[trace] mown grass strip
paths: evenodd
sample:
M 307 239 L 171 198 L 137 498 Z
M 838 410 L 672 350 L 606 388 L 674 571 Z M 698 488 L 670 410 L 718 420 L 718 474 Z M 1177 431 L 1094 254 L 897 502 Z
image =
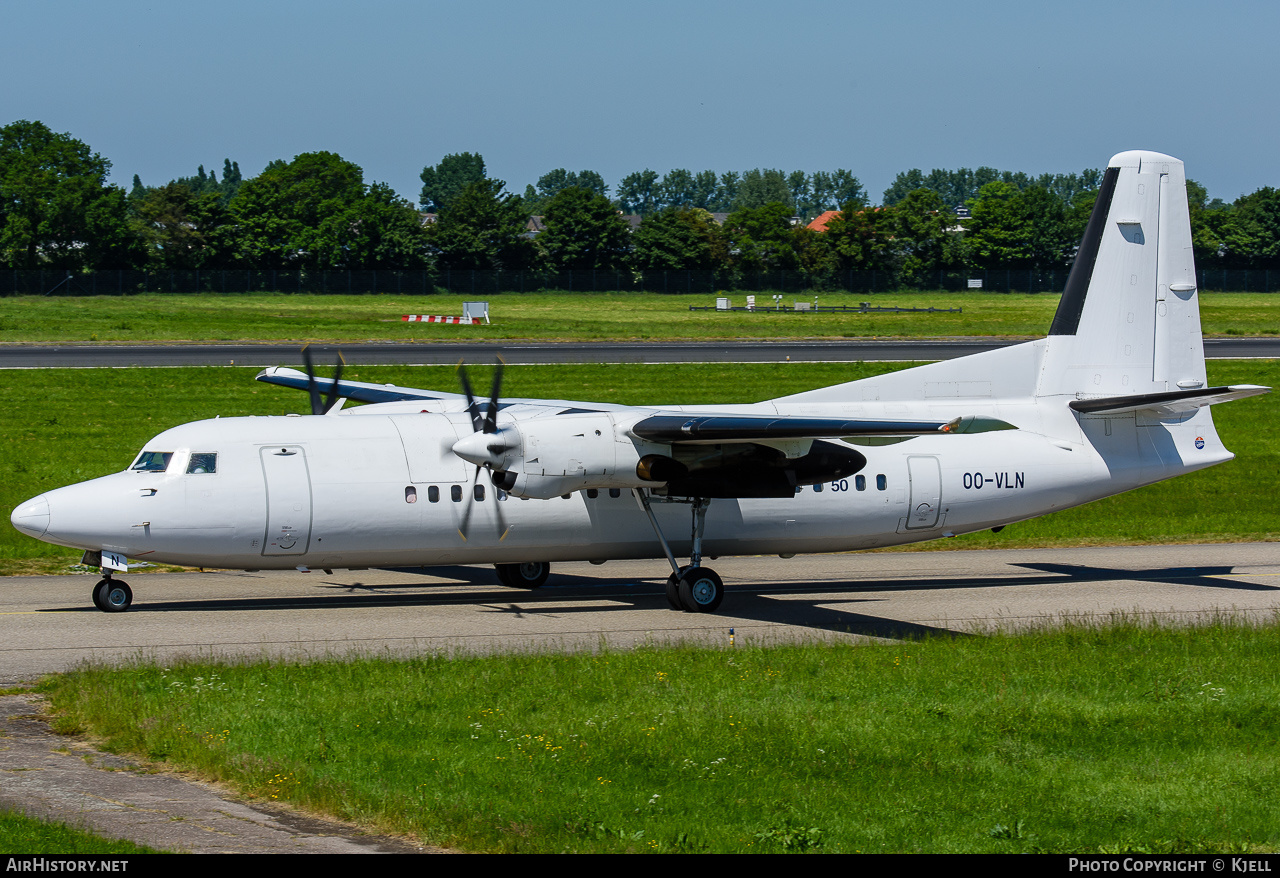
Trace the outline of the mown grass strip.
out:
M 714 305 L 714 295 L 598 294 L 535 293 L 467 296 L 183 295 L 69 298 L 30 296 L 0 298 L 0 343 L 139 342 L 502 340 L 629 340 L 759 338 L 825 338 L 907 336 L 992 336 L 1037 337 L 1045 333 L 1057 306 L 1058 294 L 955 293 L 906 291 L 879 294 L 818 293 L 818 305 L 855 307 L 865 300 L 878 307 L 962 309 L 962 313 L 790 313 L 690 311 L 689 305 Z M 1214 293 L 1201 296 L 1202 326 L 1207 335 L 1273 335 L 1280 330 L 1280 294 Z M 401 322 L 405 314 L 462 315 L 462 301 L 479 298 L 491 300 L 491 325 L 467 326 Z M 782 303 L 813 302 L 812 294 L 785 296 Z M 729 294 L 734 305 L 745 305 L 745 294 Z M 771 295 L 757 294 L 757 303 L 772 304 Z
M 235 784 L 252 796 L 285 801 L 435 844 L 487 851 L 1166 852 L 1275 850 L 1280 844 L 1280 674 L 1275 666 L 1280 624 L 1250 627 L 1219 618 L 1197 628 L 1168 628 L 1122 619 L 1078 620 L 1034 635 L 940 638 L 891 644 L 708 650 L 670 649 L 612 653 L 279 664 L 88 667 L 44 683 L 68 730 L 86 730 L 123 750 Z
M 306 395 L 252 381 L 256 369 L 205 368 L 12 371 L 5 374 L 7 393 L 0 415 L 0 507 L 10 509 L 39 492 L 124 469 L 151 436 L 178 424 L 213 416 L 279 414 L 306 410 Z M 1012 526 L 998 534 L 982 533 L 923 545 L 936 548 L 1039 546 L 1280 539 L 1280 510 L 1273 501 L 1280 492 L 1280 437 L 1272 427 L 1280 418 L 1280 393 L 1213 407 L 1216 425 L 1236 461 L 1093 504 Z M 903 364 L 779 364 L 571 365 L 525 366 L 505 370 L 504 394 L 511 396 L 581 399 L 632 404 L 756 401 L 901 368 Z M 5 526 L 0 529 L 0 573 L 65 571 L 81 554 L 48 546 Z M 343 373 L 351 379 L 451 390 L 458 380 L 452 367 L 364 367 Z M 1280 385 L 1280 361 L 1213 361 L 1208 365 L 1211 383 Z M 488 375 L 478 366 L 472 380 L 487 387 Z

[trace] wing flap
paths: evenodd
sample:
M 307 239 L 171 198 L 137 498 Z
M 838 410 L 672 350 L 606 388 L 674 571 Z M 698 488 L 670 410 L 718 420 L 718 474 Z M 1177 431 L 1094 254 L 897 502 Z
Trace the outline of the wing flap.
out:
M 765 416 L 658 414 L 641 419 L 629 429 L 633 436 L 650 441 L 668 443 L 737 443 L 778 441 L 782 440 L 857 437 L 907 437 L 939 433 L 978 432 L 1014 428 L 1010 424 L 991 418 L 968 417 L 944 421 L 926 421 Z

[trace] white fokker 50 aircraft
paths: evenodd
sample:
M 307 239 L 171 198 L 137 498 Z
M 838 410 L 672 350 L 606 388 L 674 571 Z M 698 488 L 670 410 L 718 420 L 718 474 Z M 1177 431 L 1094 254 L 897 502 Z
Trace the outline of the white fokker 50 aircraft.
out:
M 319 378 L 290 369 L 268 368 L 257 379 L 310 391 L 313 416 L 219 418 L 179 426 L 154 437 L 127 471 L 48 492 L 21 505 L 10 516 L 15 528 L 47 542 L 80 548 L 105 572 L 92 598 L 105 612 L 128 609 L 132 591 L 112 573 L 126 569 L 126 557 L 200 567 L 286 569 L 493 563 L 503 584 L 536 588 L 546 579 L 550 562 L 663 557 L 672 565 L 666 593 L 674 610 L 715 611 L 724 587 L 703 556 L 844 551 L 913 542 L 1006 525 L 1231 460 L 1213 426 L 1209 405 L 1267 392 L 1260 386 L 1207 387 L 1182 161 L 1156 153 L 1132 150 L 1112 158 L 1047 339 L 752 404 L 708 406 L 629 406 L 553 400 L 499 399 L 500 370 L 487 404 L 475 400 L 463 374 L 463 395 Z M 371 403 L 343 411 L 345 399 Z

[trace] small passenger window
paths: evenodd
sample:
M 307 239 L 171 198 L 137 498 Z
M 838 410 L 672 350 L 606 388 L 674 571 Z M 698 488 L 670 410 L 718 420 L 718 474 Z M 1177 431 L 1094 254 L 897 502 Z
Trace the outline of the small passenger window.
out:
M 887 477 L 883 474 L 878 474 L 876 477 L 876 482 L 877 490 L 883 491 L 887 489 Z
M 815 493 L 821 493 L 823 490 L 823 483 L 817 483 L 813 485 L 813 489 Z
M 166 470 L 173 453 L 174 452 L 143 451 L 130 469 L 134 471 L 145 472 L 162 472 Z
M 610 498 L 619 498 L 621 493 L 621 489 L 617 488 L 609 488 L 609 494 Z
M 589 499 L 598 499 L 598 489 L 588 489 L 586 493 Z
M 412 486 L 405 487 L 405 502 L 411 504 L 417 502 L 417 493 L 416 488 Z
M 485 498 L 485 486 L 482 484 L 476 484 L 473 489 L 473 496 L 476 501 L 483 501 Z
M 193 452 L 190 457 L 186 472 L 190 474 L 216 473 L 217 453 L 197 453 Z
M 462 498 L 462 486 L 455 484 L 451 486 L 451 498 L 453 502 L 461 502 Z
M 429 502 L 434 503 L 438 502 L 440 498 L 440 494 L 439 487 L 435 485 L 430 485 L 427 490 L 427 494 Z
M 855 487 L 857 491 L 866 491 L 866 480 L 864 475 L 857 475 L 855 478 Z

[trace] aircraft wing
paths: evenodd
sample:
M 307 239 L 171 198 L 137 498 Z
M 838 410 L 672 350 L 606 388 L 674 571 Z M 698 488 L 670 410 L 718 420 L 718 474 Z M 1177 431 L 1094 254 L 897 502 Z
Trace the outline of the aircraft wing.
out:
M 413 400 L 462 400 L 466 398 L 460 394 L 400 387 L 390 384 L 378 384 L 338 380 L 336 397 L 371 403 L 380 403 Z M 309 390 L 308 376 L 301 371 L 285 367 L 268 367 L 258 374 L 256 380 L 305 391 Z M 315 386 L 321 394 L 328 394 L 335 383 L 332 378 L 315 377 Z
M 655 414 L 640 420 L 630 427 L 630 432 L 638 438 L 665 443 L 714 443 L 763 442 L 784 440 L 855 437 L 905 437 L 938 433 L 972 433 L 1015 428 L 1011 424 L 994 418 L 975 416 L 944 421 L 904 421 L 854 418 L 850 419 L 794 416 L 708 415 L 684 414 Z
M 1244 398 L 1269 392 L 1271 388 L 1257 385 L 1234 385 L 1189 390 L 1072 400 L 1069 404 L 1070 408 L 1083 414 L 1116 414 L 1138 412 L 1145 412 L 1160 416 L 1181 414 L 1193 411 L 1200 407 Z

